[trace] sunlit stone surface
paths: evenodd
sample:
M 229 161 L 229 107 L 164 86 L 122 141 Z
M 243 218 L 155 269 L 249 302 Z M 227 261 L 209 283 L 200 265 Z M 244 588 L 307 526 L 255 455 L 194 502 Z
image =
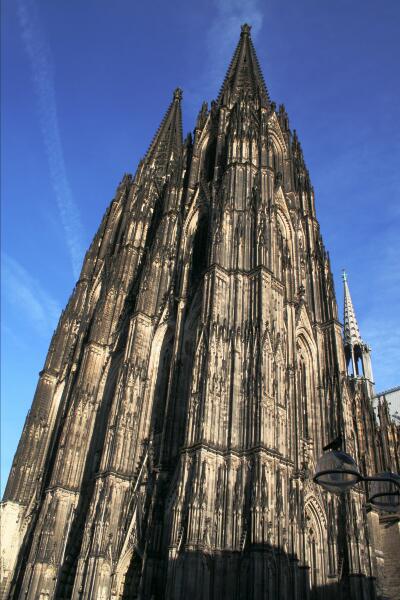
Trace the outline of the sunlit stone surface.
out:
M 342 500 L 313 483 L 312 476 L 323 447 L 342 433 L 346 450 L 364 473 L 398 469 L 399 430 L 390 418 L 385 401 L 380 401 L 379 422 L 371 405 L 374 394 L 369 348 L 361 339 L 347 283 L 345 333 L 343 341 L 328 255 L 322 241 L 314 204 L 314 194 L 296 133 L 290 130 L 286 111 L 270 102 L 250 37 L 250 27 L 245 25 L 218 100 L 200 110 L 193 134 L 183 141 L 181 127 L 181 91 L 177 89 L 161 125 L 135 176 L 125 175 L 85 257 L 82 272 L 53 337 L 5 490 L 2 597 L 29 600 L 59 599 L 224 600 L 336 598 L 373 600 L 376 588 L 393 599 L 396 587 L 395 555 L 399 556 L 398 516 L 392 514 L 389 529 L 377 512 L 365 508 L 365 489 L 359 486 Z

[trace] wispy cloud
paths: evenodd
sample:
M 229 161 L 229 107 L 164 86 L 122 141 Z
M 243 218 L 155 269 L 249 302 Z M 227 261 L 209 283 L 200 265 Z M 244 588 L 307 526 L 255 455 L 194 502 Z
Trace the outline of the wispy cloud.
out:
M 78 208 L 73 198 L 66 171 L 57 113 L 53 72 L 50 52 L 44 36 L 34 0 L 18 0 L 18 14 L 22 39 L 30 62 L 41 127 L 49 168 L 51 181 L 55 196 L 70 256 L 74 276 L 78 278 L 83 254 L 83 234 L 81 221 Z
M 243 0 L 215 0 L 215 15 L 212 21 L 207 36 L 208 49 L 212 57 L 215 68 L 222 69 L 226 69 L 232 56 L 232 50 L 238 41 L 241 24 L 248 23 L 252 28 L 252 36 L 255 40 L 262 26 L 263 18 L 263 13 L 260 0 L 248 0 L 244 3 Z
M 43 336 L 47 336 L 54 328 L 60 315 L 60 308 L 58 304 L 41 285 L 39 281 L 30 275 L 24 267 L 17 261 L 6 254 L 2 254 L 1 258 L 2 266 L 2 285 L 5 302 L 13 309 L 18 310 L 19 314 L 27 320 L 37 333 Z
M 204 91 L 211 97 L 215 98 L 219 91 L 240 36 L 241 25 L 247 22 L 252 28 L 251 33 L 254 42 L 262 26 L 263 18 L 262 0 L 215 0 L 213 14 L 210 27 L 206 35 L 205 45 L 208 57 L 207 64 L 207 69 L 203 74 L 201 83 L 197 77 L 191 88 L 185 91 L 185 101 L 198 106 L 204 97 Z M 200 96 L 199 88 L 203 90 Z

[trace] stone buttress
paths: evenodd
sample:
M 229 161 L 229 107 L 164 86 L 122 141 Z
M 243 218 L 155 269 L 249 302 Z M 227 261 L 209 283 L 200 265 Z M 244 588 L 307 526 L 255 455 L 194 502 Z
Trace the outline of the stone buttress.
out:
M 234 600 L 375 599 L 384 559 L 379 533 L 379 515 L 365 509 L 364 487 L 339 500 L 314 484 L 311 477 L 323 448 L 341 433 L 344 447 L 367 473 L 395 467 L 397 431 L 380 402 L 379 426 L 370 400 L 374 392 L 368 347 L 362 342 L 347 286 L 344 344 L 330 265 L 316 216 L 314 193 L 297 134 L 290 129 L 287 111 L 270 100 L 247 25 L 243 25 L 239 42 L 216 102 L 201 107 L 192 136 L 182 139 L 181 91 L 177 89 L 162 122 L 134 177 L 125 175 L 85 258 L 81 275 L 56 329 L 16 454 L 3 501 L 3 526 L 12 542 L 3 553 L 2 597 L 23 600 L 49 599 Z M 359 359 L 366 373 L 360 374 Z

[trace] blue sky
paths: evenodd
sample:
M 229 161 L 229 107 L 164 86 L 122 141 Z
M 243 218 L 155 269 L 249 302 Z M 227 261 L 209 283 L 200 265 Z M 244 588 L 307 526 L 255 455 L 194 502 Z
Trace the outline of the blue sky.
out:
M 191 130 L 202 101 L 215 99 L 239 36 L 241 22 L 253 24 L 252 35 L 272 100 L 287 105 L 291 127 L 297 129 L 315 189 L 317 212 L 334 271 L 340 312 L 342 308 L 341 268 L 346 268 L 362 335 L 372 347 L 373 368 L 378 391 L 400 384 L 400 340 L 399 308 L 400 292 L 400 219 L 399 184 L 400 146 L 400 87 L 398 74 L 400 5 L 398 0 L 371 1 L 367 0 L 226 0 L 133 2 L 129 0 L 40 0 L 5 0 L 2 4 L 2 183 L 2 480 L 4 485 L 55 324 L 74 284 L 83 255 L 124 172 L 133 172 L 148 146 L 177 85 L 183 88 L 184 131 Z

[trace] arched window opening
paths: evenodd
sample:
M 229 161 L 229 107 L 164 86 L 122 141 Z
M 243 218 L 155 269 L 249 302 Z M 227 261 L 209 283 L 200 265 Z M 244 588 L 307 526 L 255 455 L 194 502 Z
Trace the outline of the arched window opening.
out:
M 361 350 L 357 347 L 355 347 L 354 352 L 354 359 L 355 363 L 354 368 L 356 377 L 360 377 L 364 376 L 364 371 L 363 366 L 362 355 Z
M 277 172 L 278 168 L 278 161 L 276 153 L 274 148 L 273 146 L 272 157 L 272 167 L 275 173 Z
M 355 371 L 353 362 L 352 357 L 351 349 L 347 346 L 345 348 L 345 354 L 346 362 L 347 372 L 349 376 L 355 376 Z
M 278 227 L 277 236 L 277 276 L 279 279 L 283 279 L 284 249 L 285 243 L 285 239 L 280 227 Z
M 210 143 L 205 151 L 204 164 L 204 172 L 206 176 L 206 181 L 210 181 L 213 179 L 216 153 L 216 139 L 213 139 Z
M 275 173 L 276 174 L 281 173 L 281 158 L 280 154 L 281 154 L 279 147 L 278 149 L 275 144 L 272 144 L 271 161 L 271 165 Z
M 275 185 L 278 186 L 282 183 L 283 177 L 283 160 L 282 151 L 278 143 L 271 142 L 271 145 L 269 155 L 270 166 L 275 174 Z
M 164 205 L 165 185 L 160 195 L 157 198 L 154 205 L 153 213 L 151 219 L 150 225 L 147 232 L 146 239 L 146 247 L 150 247 L 152 243 L 155 238 L 155 234 L 161 221 L 163 210 Z
M 172 331 L 168 331 L 165 336 L 159 351 L 160 355 L 155 386 L 154 402 L 151 428 L 153 436 L 157 440 L 162 431 L 163 424 L 165 416 L 165 406 L 168 388 L 172 352 L 173 340 Z
M 300 358 L 298 370 L 299 376 L 298 386 L 301 403 L 301 420 L 302 434 L 304 438 L 308 438 L 309 436 L 308 407 L 309 403 L 308 396 L 307 375 L 307 371 L 305 361 L 302 355 Z
M 203 216 L 200 221 L 193 241 L 192 257 L 189 276 L 189 294 L 192 295 L 195 291 L 203 273 L 207 266 L 208 244 L 208 220 L 206 216 Z
M 301 366 L 302 372 L 302 385 L 303 407 L 303 421 L 304 437 L 309 437 L 308 414 L 308 399 L 307 382 L 307 378 L 306 367 L 303 361 Z
M 358 345 L 353 346 L 346 346 L 345 349 L 346 364 L 347 368 L 347 372 L 349 376 L 358 377 L 365 377 L 365 373 L 362 348 Z

